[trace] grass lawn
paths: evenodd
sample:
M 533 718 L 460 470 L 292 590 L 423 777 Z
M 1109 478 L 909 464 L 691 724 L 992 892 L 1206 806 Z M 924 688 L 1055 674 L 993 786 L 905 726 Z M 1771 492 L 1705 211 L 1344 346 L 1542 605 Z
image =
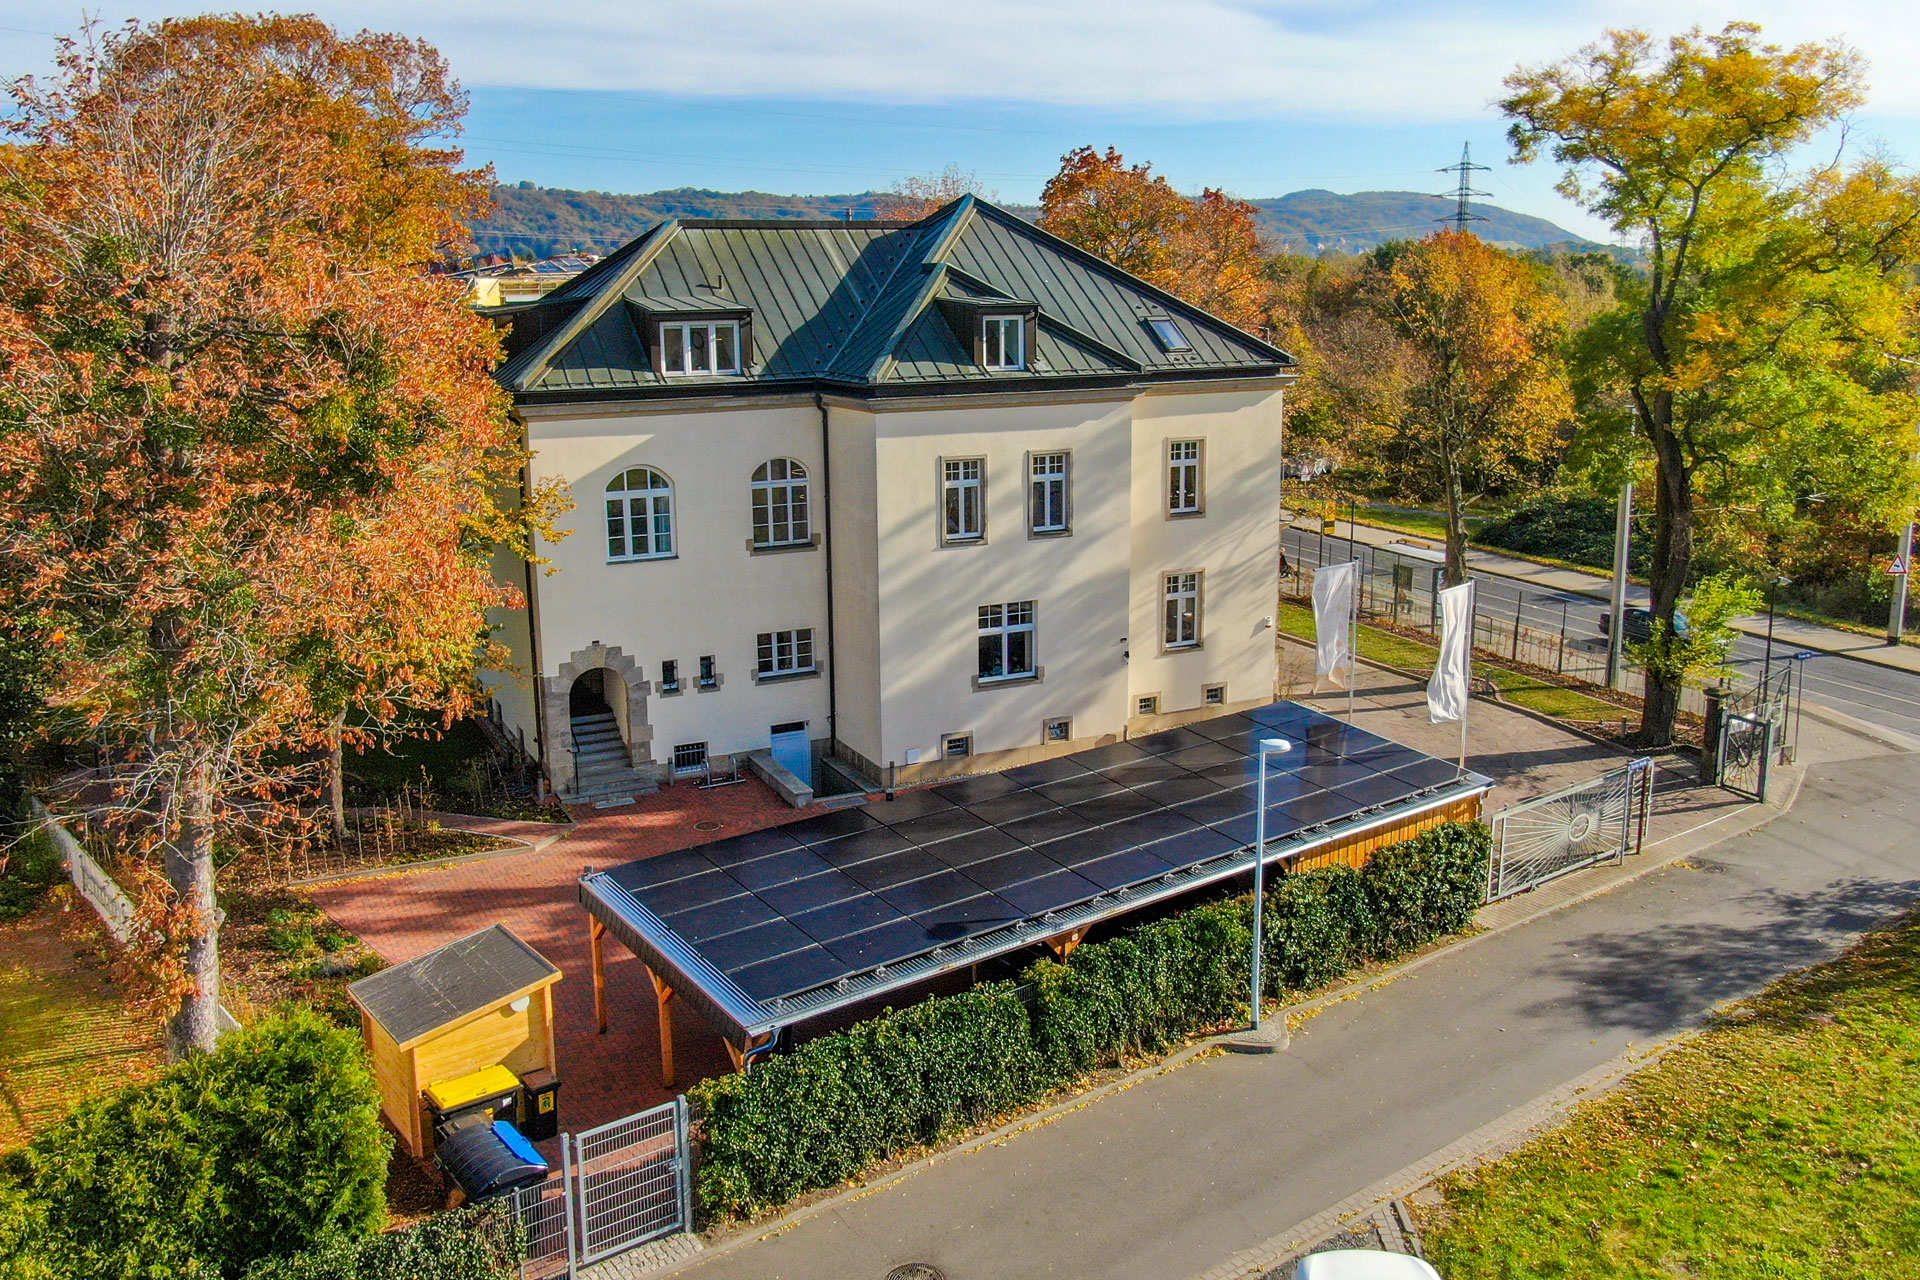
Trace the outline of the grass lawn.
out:
M 1532 675 L 1476 660 L 1474 664 L 1475 675 L 1492 682 L 1506 701 L 1546 715 L 1575 720 L 1614 720 L 1626 714 L 1620 707 L 1574 690 L 1557 686 Z M 1361 658 L 1416 672 L 1432 670 L 1438 648 L 1364 624 L 1358 628 L 1358 647 Z M 1310 606 L 1283 601 L 1277 624 L 1284 633 L 1311 641 L 1318 635 Z
M 1429 1254 L 1449 1280 L 1680 1276 L 1709 1278 L 1920 1277 L 1920 924 L 1912 915 L 1894 930 L 1871 935 L 1839 960 L 1783 980 L 1609 1095 L 1580 1107 L 1566 1124 L 1485 1169 L 1450 1179 L 1437 1221 L 1423 1223 Z
M 1422 537 L 1444 540 L 1446 533 L 1445 511 L 1419 509 L 1362 503 L 1357 510 L 1363 522 Z M 1467 513 L 1465 519 L 1469 537 L 1495 517 Z M 1346 508 L 1342 507 L 1341 514 L 1343 519 Z

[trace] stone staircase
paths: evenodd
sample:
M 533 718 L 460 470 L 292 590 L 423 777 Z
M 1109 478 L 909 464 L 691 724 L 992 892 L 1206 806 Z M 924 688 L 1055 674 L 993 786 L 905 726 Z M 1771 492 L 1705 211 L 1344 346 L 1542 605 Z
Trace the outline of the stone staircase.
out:
M 656 785 L 633 770 L 615 718 L 610 711 L 572 716 L 571 724 L 574 747 L 575 778 L 565 797 L 569 802 L 597 804 L 627 800 L 656 792 Z

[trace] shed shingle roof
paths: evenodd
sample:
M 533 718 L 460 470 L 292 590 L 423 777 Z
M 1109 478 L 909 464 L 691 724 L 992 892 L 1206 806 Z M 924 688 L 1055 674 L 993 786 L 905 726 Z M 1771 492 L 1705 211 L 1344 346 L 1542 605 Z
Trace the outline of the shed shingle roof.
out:
M 505 927 L 497 924 L 454 941 L 407 962 L 384 969 L 349 986 L 350 996 L 403 1048 L 427 1034 L 484 1011 L 517 994 L 559 977 L 561 972 Z
M 538 303 L 501 311 L 513 354 L 495 376 L 522 400 L 710 394 L 717 390 L 828 389 L 874 393 L 945 386 L 1282 375 L 1294 364 L 1287 354 L 970 195 L 917 222 L 671 220 L 654 227 Z M 666 379 L 651 366 L 643 329 L 647 314 L 699 311 L 748 311 L 754 324 L 751 360 L 742 376 Z M 1038 307 L 1037 334 L 1028 370 L 992 373 L 979 367 L 940 307 L 941 299 Z M 1153 317 L 1174 317 L 1191 343 L 1191 351 L 1166 352 L 1145 324 Z

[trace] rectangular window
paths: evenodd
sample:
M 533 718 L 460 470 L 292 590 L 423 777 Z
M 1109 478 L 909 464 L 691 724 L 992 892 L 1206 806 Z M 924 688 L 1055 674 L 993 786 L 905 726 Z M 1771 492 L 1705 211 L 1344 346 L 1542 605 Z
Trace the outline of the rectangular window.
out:
M 1022 601 L 978 607 L 978 675 L 981 680 L 998 680 L 1032 676 L 1035 672 L 1034 653 L 1034 601 Z
M 677 664 L 677 660 L 664 660 L 661 665 L 661 678 L 660 685 L 662 693 L 675 693 L 680 691 Z
M 1137 715 L 1142 716 L 1150 716 L 1158 714 L 1158 695 L 1146 695 L 1138 698 L 1136 703 Z
M 1164 646 L 1170 649 L 1193 647 L 1199 642 L 1200 574 L 1192 572 L 1167 573 L 1163 578 L 1164 604 Z
M 942 740 L 942 756 L 951 759 L 963 758 L 972 755 L 972 739 L 970 734 L 945 735 Z
M 1062 744 L 1070 742 L 1072 737 L 1072 723 L 1070 718 L 1055 718 L 1044 721 L 1043 742 L 1047 744 Z
M 1202 510 L 1201 483 L 1201 442 L 1196 440 L 1171 441 L 1168 446 L 1168 512 L 1173 515 L 1199 514 Z
M 676 376 L 739 374 L 740 325 L 734 321 L 703 322 L 666 323 L 661 325 L 661 346 L 663 373 Z
M 716 658 L 712 655 L 704 655 L 699 658 L 699 683 L 701 688 L 718 688 L 719 680 Z
M 708 744 L 703 742 L 677 744 L 673 749 L 672 768 L 676 774 L 704 771 L 708 762 Z
M 942 460 L 943 476 L 944 540 L 949 543 L 981 540 L 984 536 L 984 460 L 978 458 Z
M 811 533 L 808 494 L 808 476 L 804 465 L 792 459 L 780 458 L 768 461 L 755 471 L 751 485 L 751 507 L 754 547 L 759 548 L 790 546 L 809 542 Z
M 1203 705 L 1210 706 L 1223 706 L 1226 702 L 1226 686 L 1222 684 L 1211 684 L 1203 686 Z
M 1030 454 L 1030 530 L 1037 535 L 1068 532 L 1068 473 L 1069 455 L 1065 452 Z
M 812 628 L 758 634 L 758 672 L 761 677 L 808 673 L 815 670 Z
M 1026 366 L 1024 346 L 1025 318 L 1019 315 L 1005 316 L 987 316 L 982 319 L 982 366 L 990 370 L 1023 370 Z

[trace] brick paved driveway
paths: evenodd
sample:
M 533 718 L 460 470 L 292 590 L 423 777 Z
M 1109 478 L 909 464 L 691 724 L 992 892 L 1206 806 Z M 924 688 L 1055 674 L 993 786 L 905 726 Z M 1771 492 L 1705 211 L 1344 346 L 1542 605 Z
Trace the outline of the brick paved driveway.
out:
M 428 871 L 405 872 L 320 886 L 309 891 L 314 901 L 391 963 L 402 962 L 493 923 L 503 923 L 562 970 L 564 977 L 554 990 L 563 1128 L 577 1131 L 668 1100 L 677 1092 L 660 1086 L 655 1000 L 641 963 L 610 937 L 606 942 L 609 1032 L 599 1036 L 594 1027 L 588 920 L 576 897 L 576 879 L 589 867 L 598 869 L 798 819 L 812 812 L 792 809 L 757 779 L 707 792 L 690 785 L 671 786 L 630 806 L 611 810 L 575 809 L 576 827 L 546 850 Z M 673 1017 L 679 1086 L 732 1069 L 723 1043 L 698 1015 L 680 1005 Z M 711 831 L 695 828 L 703 821 L 721 824 Z

